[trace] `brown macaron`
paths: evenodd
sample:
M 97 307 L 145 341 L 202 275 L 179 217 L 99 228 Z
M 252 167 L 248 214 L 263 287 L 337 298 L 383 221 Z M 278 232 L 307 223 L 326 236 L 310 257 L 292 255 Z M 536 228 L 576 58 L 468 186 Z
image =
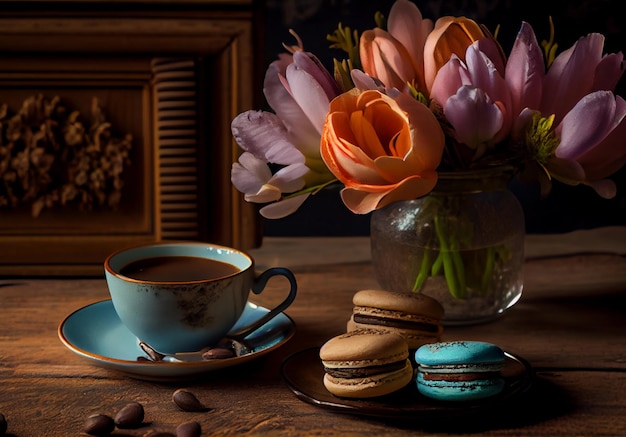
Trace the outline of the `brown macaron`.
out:
M 444 315 L 444 308 L 436 299 L 421 293 L 400 293 L 383 290 L 369 289 L 358 291 L 353 297 L 354 306 L 352 315 L 347 325 L 347 332 L 362 329 L 367 329 L 393 333 L 400 335 L 407 341 L 410 350 L 414 350 L 425 344 L 440 341 L 443 330 L 441 321 Z
M 396 391 L 406 386 L 413 378 L 413 370 L 409 358 L 408 346 L 404 338 L 395 334 L 357 330 L 330 339 L 321 347 L 319 355 L 325 370 L 323 383 L 327 390 L 336 396 L 350 398 L 369 398 L 385 395 Z

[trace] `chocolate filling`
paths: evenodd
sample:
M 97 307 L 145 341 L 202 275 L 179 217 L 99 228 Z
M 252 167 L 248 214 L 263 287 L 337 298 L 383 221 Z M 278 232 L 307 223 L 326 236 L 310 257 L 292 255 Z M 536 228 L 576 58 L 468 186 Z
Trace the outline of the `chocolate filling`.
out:
M 362 378 L 374 375 L 396 371 L 404 368 L 406 364 L 406 360 L 382 365 L 353 368 L 332 368 L 324 367 L 325 372 L 334 377 L 339 378 Z
M 484 380 L 493 379 L 501 376 L 500 372 L 487 372 L 465 373 L 452 373 L 448 374 L 438 373 L 423 373 L 422 371 L 423 378 L 427 381 L 431 380 L 436 381 L 450 381 L 454 382 L 461 381 L 467 381 Z
M 370 315 L 354 314 L 353 316 L 354 322 L 362 324 L 373 325 L 377 325 L 402 329 L 423 331 L 436 333 L 438 330 L 438 326 L 429 323 L 401 320 L 390 318 L 371 316 Z

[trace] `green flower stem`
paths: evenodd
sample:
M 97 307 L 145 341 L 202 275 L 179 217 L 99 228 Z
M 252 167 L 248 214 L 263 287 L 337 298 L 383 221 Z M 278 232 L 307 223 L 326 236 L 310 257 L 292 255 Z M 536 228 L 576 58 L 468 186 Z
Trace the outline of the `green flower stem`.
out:
M 457 273 L 457 265 L 463 261 L 460 259 L 460 255 L 457 250 L 453 253 L 449 244 L 448 243 L 439 215 L 435 215 L 434 219 L 435 229 L 439 242 L 440 250 L 440 254 L 443 258 L 443 265 L 444 273 L 450 294 L 456 298 L 461 298 L 466 292 L 461 288 L 461 284 L 465 282 L 464 280 L 460 281 L 460 275 L 464 275 L 463 271 Z M 458 256 L 460 260 L 454 261 L 454 253 Z
M 431 254 L 431 251 L 425 248 L 420 269 L 413 286 L 413 291 L 420 291 L 429 275 Z
M 432 249 L 424 248 L 420 266 L 413 285 L 413 291 L 422 291 L 429 277 L 444 276 L 450 295 L 458 299 L 466 299 L 472 291 L 481 295 L 487 295 L 493 291 L 493 276 L 506 256 L 506 248 L 499 246 L 473 250 L 464 255 L 462 249 L 471 243 L 472 228 L 470 223 L 454 221 L 459 218 L 451 214 L 450 210 L 434 199 L 427 206 L 433 209 L 432 213 L 433 226 L 438 244 L 438 249 Z
M 456 298 L 462 298 L 462 293 L 457 282 L 456 274 L 454 270 L 454 263 L 450 254 L 451 253 L 446 252 L 443 259 L 444 275 L 451 295 Z
M 451 254 L 451 258 L 454 265 L 454 269 L 455 277 L 458 282 L 458 296 L 456 297 L 465 298 L 466 296 L 466 278 L 464 264 L 459 249 L 453 247 Z
M 436 276 L 440 273 L 443 263 L 443 256 L 441 252 L 440 251 L 437 257 L 433 263 L 431 267 L 431 276 Z
M 314 195 L 323 189 L 337 182 L 337 179 L 332 179 L 332 180 L 325 182 L 312 186 L 303 188 L 303 189 L 296 192 L 284 195 L 282 199 L 286 199 L 298 196 L 303 194 L 310 193 Z

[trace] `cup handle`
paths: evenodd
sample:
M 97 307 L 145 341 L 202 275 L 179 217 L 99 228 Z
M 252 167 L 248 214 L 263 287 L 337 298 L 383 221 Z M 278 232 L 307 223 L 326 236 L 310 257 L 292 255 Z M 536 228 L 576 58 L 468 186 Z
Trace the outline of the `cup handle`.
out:
M 284 310 L 291 305 L 295 298 L 297 293 L 297 283 L 294 275 L 289 269 L 282 267 L 274 267 L 266 270 L 257 277 L 252 287 L 252 292 L 258 295 L 263 291 L 268 281 L 271 277 L 280 275 L 286 277 L 290 283 L 290 290 L 286 299 L 277 306 L 262 317 L 254 322 L 250 325 L 240 328 L 236 331 L 230 331 L 227 337 L 237 339 L 243 339 L 258 329 Z

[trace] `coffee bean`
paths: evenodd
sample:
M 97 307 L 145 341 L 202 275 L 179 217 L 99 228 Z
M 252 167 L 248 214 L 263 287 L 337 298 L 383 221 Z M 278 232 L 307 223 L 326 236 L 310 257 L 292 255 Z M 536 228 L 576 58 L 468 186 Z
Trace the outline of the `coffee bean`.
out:
M 127 404 L 117 413 L 115 417 L 114 422 L 117 427 L 121 429 L 138 428 L 143 423 L 144 415 L 144 408 L 140 403 L 136 402 L 132 402 Z
M 207 411 L 209 409 L 199 401 L 194 394 L 186 390 L 182 389 L 179 389 L 174 392 L 172 397 L 173 401 L 178 407 L 184 411 L 193 412 Z
M 201 426 L 199 422 L 195 421 L 190 421 L 192 422 L 187 422 L 179 424 L 176 429 L 176 437 L 201 437 Z
M 0 413 L 0 436 L 4 436 L 6 433 L 8 425 L 6 419 L 4 415 Z
M 207 360 L 220 359 L 231 358 L 235 356 L 234 350 L 226 348 L 213 348 L 206 351 L 202 354 L 202 359 Z
M 114 431 L 115 425 L 113 418 L 107 415 L 103 414 L 94 414 L 87 418 L 84 424 L 83 431 L 89 435 L 98 436 L 106 436 Z

